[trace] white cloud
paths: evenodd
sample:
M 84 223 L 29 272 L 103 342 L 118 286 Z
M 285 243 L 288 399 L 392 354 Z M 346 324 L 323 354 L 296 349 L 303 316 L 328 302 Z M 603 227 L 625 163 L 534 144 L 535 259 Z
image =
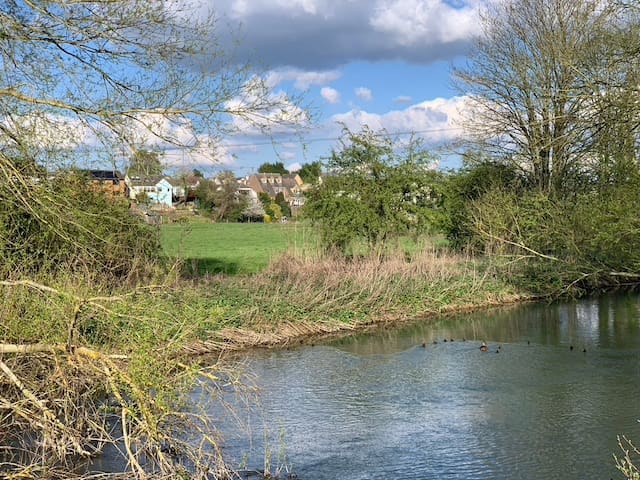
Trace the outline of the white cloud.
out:
M 363 111 L 354 110 L 341 114 L 334 115 L 332 121 L 344 124 L 351 130 L 358 131 L 365 125 L 370 127 L 373 131 L 384 129 L 391 133 L 408 133 L 413 132 L 431 142 L 440 142 L 454 139 L 462 134 L 460 121 L 464 113 L 469 107 L 469 97 L 455 97 L 448 99 L 440 98 L 419 103 L 402 110 L 395 110 L 382 114 L 376 114 Z
M 298 172 L 302 167 L 302 165 L 298 162 L 294 162 L 296 163 L 291 164 L 286 167 L 289 172 Z
M 336 104 L 340 103 L 341 99 L 340 93 L 336 90 L 330 87 L 323 87 L 320 92 L 321 96 L 330 104 Z
M 478 15 L 476 2 L 469 2 L 465 8 L 456 8 L 451 5 L 440 0 L 379 0 L 373 14 L 370 18 L 370 24 L 374 29 L 387 35 L 400 46 L 407 46 L 420 45 L 426 43 L 448 43 L 468 39 L 470 35 L 478 33 L 479 29 Z
M 401 96 L 398 96 L 393 99 L 394 103 L 403 104 L 409 104 L 413 102 L 413 98 L 409 96 L 399 95 Z
M 449 60 L 465 52 L 471 37 L 479 29 L 478 14 L 479 5 L 489 0 L 335 0 L 215 0 L 215 11 L 218 17 L 228 19 L 230 24 L 242 24 L 240 35 L 233 35 L 231 25 L 228 32 L 222 21 L 218 25 L 217 38 L 231 47 L 240 58 L 258 59 L 264 65 L 287 68 L 294 67 L 315 72 L 356 61 L 404 61 L 425 64 L 440 60 Z M 231 42 L 238 36 L 242 39 L 238 46 Z M 214 0 L 208 0 L 208 6 L 214 5 Z
M 338 70 L 314 71 L 305 71 L 295 68 L 283 68 L 272 70 L 266 77 L 266 83 L 270 88 L 274 88 L 279 85 L 285 82 L 293 82 L 296 89 L 302 91 L 308 90 L 311 86 L 318 85 L 327 85 L 340 78 L 341 74 Z
M 357 97 L 364 101 L 368 102 L 373 100 L 373 96 L 372 92 L 369 88 L 363 87 L 359 87 L 354 90 L 357 96 Z

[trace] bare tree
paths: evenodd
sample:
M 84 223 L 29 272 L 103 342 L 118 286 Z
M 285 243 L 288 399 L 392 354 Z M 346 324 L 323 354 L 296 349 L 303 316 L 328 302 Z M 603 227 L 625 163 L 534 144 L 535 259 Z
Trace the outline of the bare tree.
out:
M 592 77 L 594 44 L 603 41 L 602 32 L 608 32 L 617 21 L 619 9 L 609 1 L 581 0 L 517 0 L 508 2 L 496 2 L 482 15 L 483 28 L 466 67 L 455 70 L 460 89 L 471 96 L 474 107 L 467 124 L 475 146 L 500 161 L 515 165 L 531 183 L 541 190 L 560 192 L 588 169 L 595 161 L 592 154 L 596 105 L 599 100 Z

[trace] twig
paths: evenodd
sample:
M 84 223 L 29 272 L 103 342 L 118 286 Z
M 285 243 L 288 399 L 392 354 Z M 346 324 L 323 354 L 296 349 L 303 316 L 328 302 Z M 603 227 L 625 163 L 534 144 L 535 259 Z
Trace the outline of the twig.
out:
M 4 361 L 0 360 L 0 369 L 19 390 L 23 395 L 40 409 L 47 420 L 54 424 L 63 432 L 67 432 L 67 427 L 58 420 L 54 413 L 50 410 L 29 390 L 25 386 L 6 364 Z M 69 439 L 73 445 L 77 453 L 82 456 L 91 456 L 90 452 L 84 449 L 72 435 L 69 435 Z

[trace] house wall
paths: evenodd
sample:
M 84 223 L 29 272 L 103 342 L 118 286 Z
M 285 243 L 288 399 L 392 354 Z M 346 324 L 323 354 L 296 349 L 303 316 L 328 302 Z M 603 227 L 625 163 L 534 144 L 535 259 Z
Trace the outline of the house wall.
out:
M 172 185 L 165 179 L 162 179 L 153 185 L 131 185 L 129 189 L 129 197 L 134 201 L 140 193 L 145 193 L 149 199 L 150 203 L 157 204 L 168 207 L 172 207 L 173 191 Z

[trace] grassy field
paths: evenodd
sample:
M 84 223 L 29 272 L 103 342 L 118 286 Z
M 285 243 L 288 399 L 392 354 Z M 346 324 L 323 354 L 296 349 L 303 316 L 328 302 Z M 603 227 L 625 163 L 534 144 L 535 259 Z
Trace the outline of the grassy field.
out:
M 221 273 L 232 274 L 252 274 L 263 270 L 275 258 L 290 250 L 300 253 L 316 251 L 316 246 L 311 228 L 296 224 L 269 224 L 210 223 L 206 224 L 164 225 L 161 230 L 163 250 L 167 257 L 183 259 L 189 272 L 201 275 Z

